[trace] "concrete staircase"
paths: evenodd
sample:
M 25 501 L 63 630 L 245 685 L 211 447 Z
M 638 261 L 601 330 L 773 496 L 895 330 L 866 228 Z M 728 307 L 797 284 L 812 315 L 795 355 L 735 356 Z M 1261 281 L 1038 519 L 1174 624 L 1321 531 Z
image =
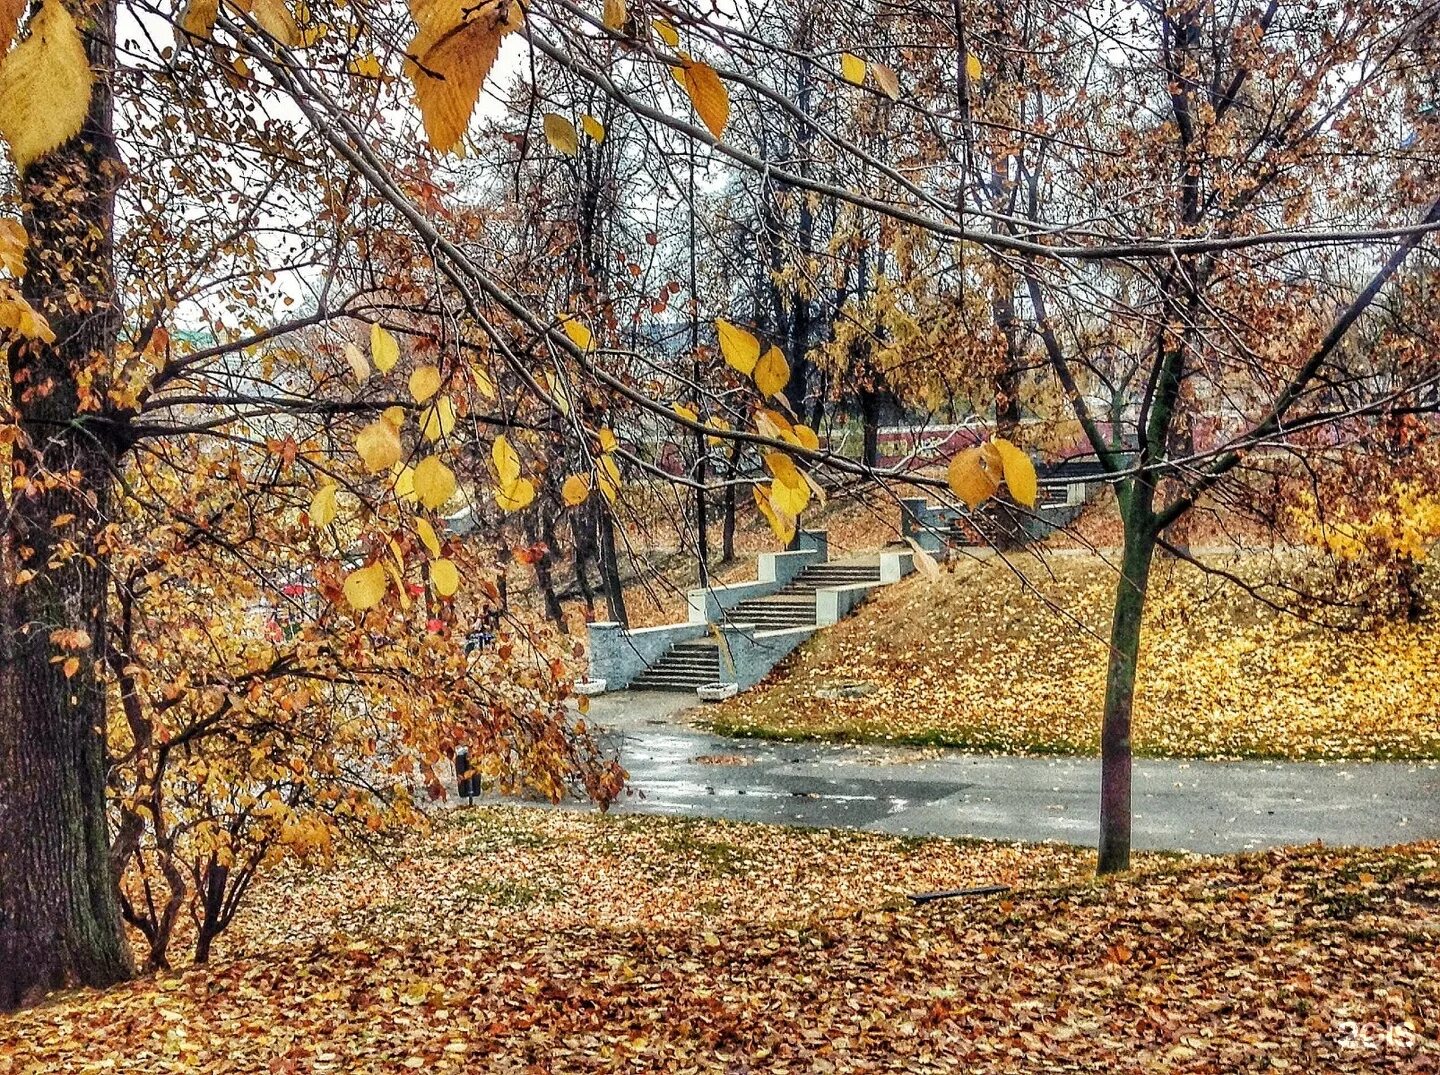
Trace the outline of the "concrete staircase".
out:
M 774 595 L 742 601 L 727 612 L 726 619 L 734 623 L 753 623 L 761 632 L 816 625 L 815 590 L 820 587 L 841 586 L 859 583 L 877 583 L 881 580 L 879 562 L 863 563 L 828 562 L 807 567 L 792 581 Z
M 718 644 L 711 638 L 678 643 L 668 650 L 658 661 L 641 672 L 629 685 L 630 690 L 650 690 L 693 693 L 697 687 L 717 682 L 720 677 L 720 660 Z
M 827 535 L 822 531 L 798 532 L 795 548 L 758 555 L 755 579 L 718 583 L 687 591 L 686 621 L 631 629 L 611 621 L 589 623 L 590 675 L 585 691 L 634 689 L 690 692 L 711 684 L 743 691 L 759 682 L 779 661 L 819 631 L 842 620 L 878 588 L 898 581 L 914 570 L 912 551 L 903 547 L 883 549 L 867 557 L 829 561 Z
M 817 588 L 881 583 L 881 570 L 878 561 L 826 562 L 807 567 L 775 594 L 741 601 L 724 613 L 726 623 L 754 625 L 758 636 L 768 632 L 817 627 Z M 715 640 L 707 638 L 677 643 L 630 682 L 629 689 L 693 692 L 696 687 L 720 681 L 720 649 Z

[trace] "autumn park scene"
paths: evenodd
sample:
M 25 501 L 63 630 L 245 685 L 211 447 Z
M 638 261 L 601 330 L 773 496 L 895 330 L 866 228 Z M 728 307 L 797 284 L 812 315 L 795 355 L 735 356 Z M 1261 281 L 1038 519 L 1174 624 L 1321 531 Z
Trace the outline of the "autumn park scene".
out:
M 0 1075 L 206 1073 L 1425 1072 L 1440 1060 L 1440 0 L 864 0 L 0 0 Z

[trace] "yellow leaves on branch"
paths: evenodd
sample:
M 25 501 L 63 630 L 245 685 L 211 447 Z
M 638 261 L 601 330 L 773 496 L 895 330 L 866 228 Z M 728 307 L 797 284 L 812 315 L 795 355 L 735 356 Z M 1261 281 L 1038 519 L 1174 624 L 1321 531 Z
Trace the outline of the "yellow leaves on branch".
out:
M 334 484 L 326 484 L 315 493 L 312 499 L 307 513 L 311 525 L 317 529 L 323 529 L 327 527 L 334 521 L 337 511 L 336 495 L 338 490 Z
M 788 546 L 794 537 L 797 524 L 796 518 L 774 509 L 773 482 L 771 486 L 757 484 L 753 488 L 753 494 L 758 509 L 769 525 L 782 545 Z
M 59 147 L 79 132 L 89 108 L 94 79 L 81 36 L 70 14 L 58 0 L 46 0 L 30 22 L 29 35 L 5 57 L 0 66 L 0 133 L 9 143 L 16 166 L 22 171 L 37 159 Z
M 685 91 L 701 120 L 717 140 L 721 138 L 728 123 L 730 105 L 728 92 L 722 80 L 711 66 L 681 54 L 682 66 L 671 69 Z
M 995 438 L 992 443 L 1000 455 L 1005 483 L 1012 498 L 1017 502 L 1033 508 L 1036 501 L 1038 490 L 1038 477 L 1034 466 L 1028 455 L 1012 443 L 1001 438 Z
M 556 113 L 548 113 L 543 116 L 542 124 L 545 137 L 550 146 L 559 152 L 572 156 L 577 155 L 579 146 L 576 128 L 570 120 Z
M 441 375 L 438 369 L 432 365 L 423 365 L 416 368 L 411 374 L 408 385 L 412 396 L 417 402 L 425 402 L 438 392 L 442 382 Z
M 777 346 L 772 345 L 766 353 L 757 363 L 754 370 L 755 383 L 762 395 L 768 398 L 773 397 L 782 392 L 788 383 L 790 375 L 790 370 L 783 354 Z
M 375 367 L 383 373 L 392 369 L 399 360 L 399 349 L 397 341 L 389 331 L 377 322 L 371 324 L 370 340 L 371 357 Z
M 841 52 L 841 75 L 844 80 L 857 86 L 864 83 L 867 71 L 867 64 L 861 57 L 849 52 Z
M 780 451 L 765 452 L 764 463 L 774 479 L 770 486 L 769 501 L 777 514 L 797 519 L 810 500 L 810 487 L 790 456 Z
M 995 438 L 990 442 L 970 447 L 956 454 L 948 467 L 947 478 L 951 490 L 971 509 L 996 494 L 1003 479 L 1015 501 L 1030 507 L 1034 506 L 1038 490 L 1038 479 L 1033 463 L 1027 454 L 1011 443 L 1001 438 Z
M 603 143 L 606 133 L 604 125 L 600 121 L 590 114 L 586 114 L 581 117 L 580 125 L 585 134 L 597 144 Z
M 375 473 L 389 469 L 400 461 L 403 451 L 397 430 L 394 425 L 382 416 L 362 429 L 357 437 L 355 447 L 368 472 Z
M 743 375 L 750 377 L 759 359 L 761 346 L 757 338 L 751 332 L 718 318 L 715 323 L 721 352 L 726 362 Z
M 457 484 L 454 472 L 436 456 L 430 456 L 418 463 L 415 468 L 413 478 L 414 493 L 425 507 L 434 510 L 441 508 L 456 492 Z
M 523 24 L 523 14 L 519 0 L 484 0 L 477 4 L 470 0 L 409 0 L 418 31 L 409 46 L 404 72 L 411 79 L 427 137 L 433 148 L 442 153 L 452 150 L 464 135 L 485 79 L 496 60 L 503 37 Z
M 498 484 L 495 493 L 496 502 L 503 511 L 512 512 L 526 508 L 535 498 L 535 487 L 530 480 L 520 476 L 520 462 L 518 454 L 502 433 L 495 438 L 492 448 L 492 460 L 497 474 Z
M 453 401 L 449 395 L 439 397 L 422 413 L 420 421 L 421 432 L 427 441 L 433 442 L 448 435 L 453 431 L 456 421 L 456 413 Z
M 561 491 L 562 497 L 567 506 L 575 507 L 583 503 L 589 497 L 590 487 L 588 480 L 583 475 L 573 474 L 565 479 Z
M 589 350 L 593 342 L 593 336 L 589 328 L 582 322 L 565 314 L 561 321 L 561 326 L 567 337 L 581 350 Z
M 967 52 L 966 63 L 966 68 L 967 76 L 973 80 L 979 80 L 983 75 L 983 67 L 980 60 L 972 53 Z
M 430 566 L 430 578 L 436 592 L 441 596 L 447 598 L 453 597 L 459 588 L 459 572 L 453 561 L 447 558 L 441 558 L 434 561 Z
M 26 272 L 26 254 L 28 247 L 28 234 L 19 222 L 10 218 L 0 219 L 0 268 L 18 280 Z
M 358 611 L 365 611 L 377 605 L 383 600 L 388 587 L 388 577 L 384 565 L 377 561 L 349 573 L 343 584 L 343 593 L 348 603 Z
M 442 547 L 437 534 L 430 522 L 425 517 L 416 517 L 415 522 L 416 531 L 430 555 L 437 558 L 441 556 Z

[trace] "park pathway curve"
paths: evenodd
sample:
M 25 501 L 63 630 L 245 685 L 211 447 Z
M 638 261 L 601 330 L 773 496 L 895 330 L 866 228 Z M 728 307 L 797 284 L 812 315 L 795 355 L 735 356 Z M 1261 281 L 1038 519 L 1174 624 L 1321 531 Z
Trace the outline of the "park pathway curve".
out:
M 1092 844 L 1097 837 L 1098 759 L 1011 757 L 813 743 L 781 743 L 720 737 L 688 724 L 679 714 L 693 701 L 682 695 L 622 692 L 593 699 L 588 719 L 630 772 L 635 793 L 616 806 L 625 811 L 851 828 L 902 835 L 933 835 Z M 1440 763 L 1137 760 L 1134 779 L 1135 847 L 1213 853 L 1313 842 L 1375 846 L 1440 837 Z

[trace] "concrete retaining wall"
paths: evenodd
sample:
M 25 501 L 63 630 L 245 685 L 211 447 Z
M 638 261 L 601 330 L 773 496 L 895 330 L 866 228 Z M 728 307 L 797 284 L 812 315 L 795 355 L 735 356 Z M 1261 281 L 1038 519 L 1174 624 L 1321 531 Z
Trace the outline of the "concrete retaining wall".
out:
M 785 656 L 815 633 L 816 626 L 805 626 L 776 631 L 758 632 L 753 625 L 737 624 L 720 627 L 724 645 L 720 657 L 720 677 L 723 682 L 735 682 L 741 690 L 755 685 Z
M 645 669 L 656 662 L 675 644 L 704 637 L 710 631 L 706 623 L 687 623 L 626 630 L 619 623 L 606 621 L 587 624 L 590 649 L 590 678 L 606 680 L 606 691 L 623 689 Z
M 723 619 L 722 613 L 744 601 L 769 596 L 784 588 L 807 567 L 826 561 L 828 554 L 828 534 L 823 531 L 797 533 L 797 543 L 804 547 L 783 552 L 761 554 L 757 560 L 757 580 L 690 590 L 687 595 L 688 617 L 690 623 L 716 623 Z

